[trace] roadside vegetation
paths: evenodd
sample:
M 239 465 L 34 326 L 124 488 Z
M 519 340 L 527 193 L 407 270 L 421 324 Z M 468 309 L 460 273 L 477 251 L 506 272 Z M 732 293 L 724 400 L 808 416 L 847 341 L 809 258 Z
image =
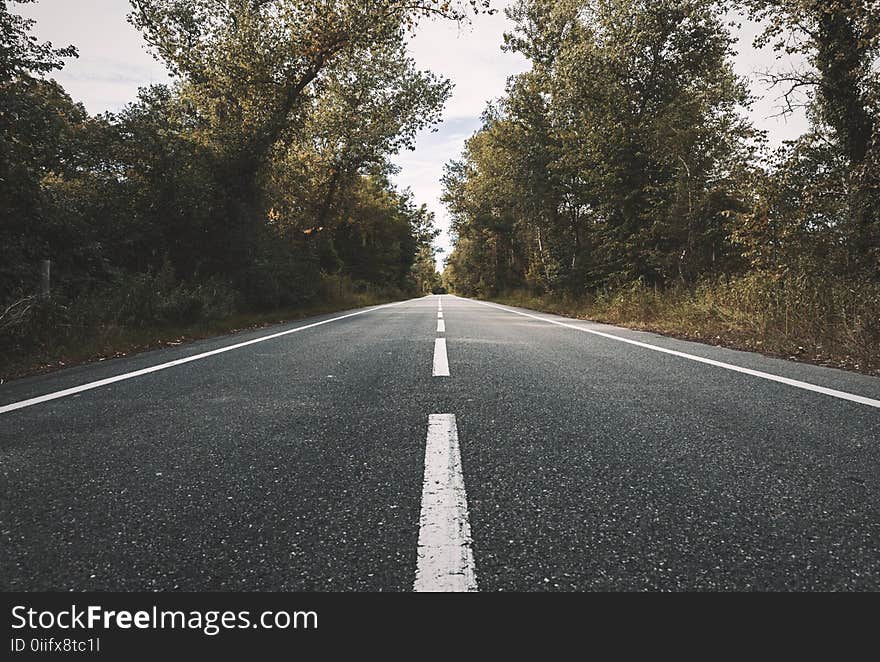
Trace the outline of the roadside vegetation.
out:
M 879 286 L 868 282 L 854 289 L 852 282 L 824 279 L 813 283 L 797 280 L 779 284 L 767 281 L 763 274 L 747 274 L 742 277 L 703 282 L 695 286 L 673 285 L 659 288 L 636 282 L 626 288 L 602 289 L 575 297 L 563 294 L 535 294 L 522 289 L 500 293 L 490 298 L 501 303 L 670 335 L 696 341 L 763 353 L 788 359 L 826 365 L 880 376 L 880 357 L 877 325 Z
M 454 292 L 877 373 L 880 366 L 880 19 L 875 3 L 862 0 L 748 0 L 740 3 L 705 0 L 517 0 L 508 11 L 515 25 L 503 46 L 529 58 L 532 69 L 510 79 L 505 95 L 486 109 L 482 128 L 468 140 L 461 158 L 447 165 L 444 199 L 452 217 L 455 243 L 444 273 L 444 283 Z M 811 124 L 808 133 L 775 149 L 745 118 L 751 100 L 746 83 L 733 72 L 730 18 L 750 15 L 763 28 L 757 42 L 774 46 L 779 55 L 794 54 L 806 63 L 801 71 L 768 64 L 766 76 L 787 111 L 804 106 Z
M 16 13 L 16 6 L 32 0 L 0 0 L 0 378 L 33 367 L 152 344 L 201 329 L 217 329 L 304 312 L 382 301 L 429 291 L 440 282 L 434 266 L 433 214 L 393 186 L 391 156 L 412 146 L 417 131 L 437 124 L 452 83 L 417 68 L 404 50 L 411 33 L 427 17 L 455 20 L 486 9 L 485 2 L 277 0 L 131 0 L 130 21 L 173 75 L 172 84 L 147 87 L 121 112 L 90 115 L 51 76 L 76 54 L 76 47 L 42 43 L 33 36 L 33 24 Z M 47 259 L 50 279 L 42 281 Z

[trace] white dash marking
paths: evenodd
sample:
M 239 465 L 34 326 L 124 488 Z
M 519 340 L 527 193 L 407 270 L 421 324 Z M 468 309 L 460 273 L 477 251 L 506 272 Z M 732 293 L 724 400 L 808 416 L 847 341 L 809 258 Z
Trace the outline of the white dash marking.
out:
M 477 590 L 477 586 L 465 487 L 463 477 L 455 414 L 431 414 L 429 420 L 425 457 L 425 465 L 417 555 L 417 565 L 414 590 L 418 592 L 468 592 Z
M 435 338 L 435 344 L 433 362 L 433 376 L 435 377 L 450 376 L 447 354 L 446 342 L 446 338 Z
M 440 333 L 445 333 L 445 321 L 442 319 L 438 319 L 437 324 L 437 332 Z
M 443 313 L 442 311 L 438 311 L 438 319 L 443 319 Z

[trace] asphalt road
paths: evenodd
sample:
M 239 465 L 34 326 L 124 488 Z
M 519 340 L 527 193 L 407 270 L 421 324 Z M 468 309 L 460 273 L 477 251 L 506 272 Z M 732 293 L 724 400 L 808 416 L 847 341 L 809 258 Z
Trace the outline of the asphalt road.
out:
M 433 295 L 340 318 L 340 313 L 18 380 L 0 386 L 0 589 L 5 590 L 482 590 L 878 590 L 880 581 L 880 379 L 591 323 Z M 27 401 L 121 375 L 118 381 L 33 403 Z M 206 356 L 207 352 L 299 328 L 294 332 Z M 129 373 L 197 356 L 194 360 L 133 376 Z M 438 338 L 445 339 L 447 377 L 443 363 Z

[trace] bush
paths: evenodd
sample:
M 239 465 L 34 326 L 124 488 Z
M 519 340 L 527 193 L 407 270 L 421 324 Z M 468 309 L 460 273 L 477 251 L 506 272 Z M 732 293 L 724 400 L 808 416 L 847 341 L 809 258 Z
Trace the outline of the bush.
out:
M 353 306 L 365 306 L 388 300 L 402 298 L 411 293 L 406 293 L 396 286 L 378 286 L 367 281 L 354 279 L 344 274 L 326 274 L 321 277 L 320 299 L 326 302 L 345 303 Z
M 317 257 L 305 250 L 297 250 L 277 245 L 269 245 L 263 248 L 263 255 L 249 267 L 238 274 L 235 280 L 236 287 L 241 294 L 244 307 L 250 310 L 267 310 L 304 305 L 313 301 L 319 293 L 321 278 Z
M 568 315 L 661 332 L 795 357 L 801 356 L 869 372 L 880 372 L 880 284 L 868 279 L 848 279 L 838 276 L 800 271 L 781 275 L 757 271 L 736 277 L 705 280 L 693 288 L 680 285 L 664 288 L 650 287 L 639 281 L 618 289 L 601 291 L 576 299 L 549 295 L 535 296 L 525 292 L 507 293 L 499 299 L 512 304 Z
M 48 298 L 26 297 L 8 305 L 0 319 L 0 351 L 7 360 L 2 363 L 12 362 L 16 354 L 55 353 L 80 345 L 101 345 L 105 338 L 124 329 L 152 329 L 160 327 L 187 325 L 221 319 L 229 316 L 236 311 L 238 295 L 228 284 L 214 278 L 201 282 L 176 281 L 168 266 L 155 273 L 119 276 L 113 282 L 76 297 L 70 297 L 60 293 Z
M 100 323 L 134 328 L 170 324 L 188 324 L 227 317 L 235 311 L 237 298 L 235 291 L 226 283 L 215 277 L 202 282 L 177 281 L 168 263 L 158 272 L 123 276 L 103 291 L 90 297 L 93 301 L 83 301 L 84 308 L 91 309 L 91 318 Z

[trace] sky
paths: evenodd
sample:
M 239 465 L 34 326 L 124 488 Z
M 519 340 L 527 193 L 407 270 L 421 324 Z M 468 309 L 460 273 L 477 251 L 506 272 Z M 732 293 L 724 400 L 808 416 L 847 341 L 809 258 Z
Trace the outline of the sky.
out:
M 480 16 L 469 25 L 460 25 L 445 21 L 424 22 L 409 47 L 418 67 L 449 78 L 454 84 L 453 94 L 445 109 L 443 121 L 436 132 L 424 130 L 418 137 L 415 150 L 401 153 L 392 160 L 401 167 L 395 181 L 400 188 L 410 188 L 417 203 L 425 203 L 436 214 L 437 226 L 443 231 L 436 244 L 447 254 L 451 248 L 446 211 L 440 201 L 441 189 L 440 181 L 444 164 L 460 155 L 464 141 L 478 129 L 482 112 L 487 102 L 502 95 L 508 77 L 528 69 L 528 63 L 520 55 L 501 52 L 502 34 L 511 27 L 502 10 L 492 16 Z M 136 98 L 138 87 L 168 81 L 165 67 L 150 56 L 139 33 L 126 22 L 129 0 L 38 0 L 36 4 L 16 5 L 14 11 L 37 20 L 35 35 L 58 46 L 76 45 L 80 56 L 54 75 L 76 101 L 81 101 L 90 113 L 118 110 Z M 779 66 L 770 50 L 758 51 L 750 45 L 758 27 L 745 21 L 738 33 L 737 55 L 734 61 L 735 71 L 749 80 L 754 95 L 759 98 L 750 111 L 753 124 L 769 132 L 771 145 L 796 138 L 807 128 L 802 112 L 790 118 L 778 118 L 779 106 L 778 93 L 767 88 L 758 75 L 760 71 Z M 496 0 L 494 6 L 500 9 L 509 4 L 509 0 Z

